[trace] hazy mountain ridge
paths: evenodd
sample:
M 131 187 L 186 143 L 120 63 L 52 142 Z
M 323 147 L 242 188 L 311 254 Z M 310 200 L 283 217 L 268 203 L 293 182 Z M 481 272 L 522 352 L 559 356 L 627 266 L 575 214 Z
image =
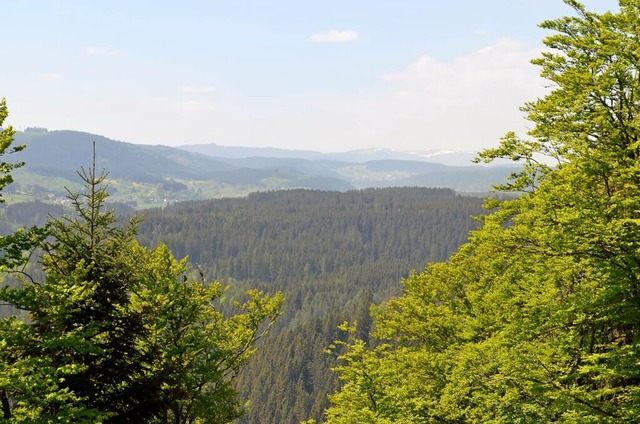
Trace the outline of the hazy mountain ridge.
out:
M 437 163 L 453 166 L 472 166 L 472 160 L 477 154 L 473 152 L 463 152 L 448 150 L 429 150 L 401 151 L 385 148 L 358 149 L 341 152 L 324 153 L 316 151 L 273 148 L 225 146 L 211 143 L 209 144 L 187 145 L 176 146 L 179 149 L 218 158 L 233 158 L 238 159 L 252 157 L 277 158 L 292 158 L 312 160 L 327 160 L 343 162 L 354 162 L 361 163 L 374 160 L 391 160 L 414 161 Z
M 95 141 L 97 168 L 108 170 L 113 200 L 131 203 L 140 207 L 151 206 L 159 202 L 241 196 L 251 192 L 298 188 L 344 191 L 357 188 L 403 186 L 442 187 L 451 188 L 460 192 L 488 192 L 493 184 L 502 182 L 514 168 L 474 165 L 469 162 L 464 166 L 445 165 L 439 162 L 455 162 L 465 157 L 469 159 L 474 155 L 467 153 L 437 152 L 397 152 L 390 149 L 366 149 L 337 153 L 325 153 L 302 150 L 221 146 L 213 144 L 173 147 L 158 145 L 143 145 L 113 140 L 103 136 L 75 131 L 48 131 L 41 129 L 16 133 L 15 144 L 26 144 L 26 150 L 10 156 L 11 161 L 23 161 L 27 164 L 15 174 L 16 182 L 8 192 L 16 195 L 16 201 L 52 198 L 51 194 L 64 194 L 64 187 L 74 187 L 78 180 L 75 170 L 90 166 L 92 159 L 92 146 Z

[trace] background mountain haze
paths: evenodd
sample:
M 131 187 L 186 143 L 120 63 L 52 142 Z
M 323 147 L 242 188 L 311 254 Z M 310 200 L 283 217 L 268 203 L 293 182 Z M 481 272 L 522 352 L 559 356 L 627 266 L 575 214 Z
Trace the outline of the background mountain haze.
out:
M 450 188 L 462 193 L 485 193 L 516 169 L 512 166 L 484 166 L 470 164 L 471 154 L 441 152 L 429 155 L 395 151 L 389 149 L 359 150 L 329 154 L 316 151 L 208 145 L 186 146 L 182 148 L 158 145 L 145 145 L 116 141 L 103 136 L 75 131 L 50 131 L 40 128 L 31 128 L 15 134 L 16 144 L 27 144 L 27 149 L 13 155 L 14 160 L 25 162 L 25 166 L 15 171 L 15 182 L 7 188 L 6 199 L 9 204 L 35 200 L 58 203 L 64 202 L 66 188 L 77 188 L 77 170 L 87 166 L 95 140 L 98 167 L 109 172 L 110 200 L 123 203 L 135 208 L 156 207 L 179 201 L 243 196 L 253 192 L 300 188 L 332 191 L 401 186 Z

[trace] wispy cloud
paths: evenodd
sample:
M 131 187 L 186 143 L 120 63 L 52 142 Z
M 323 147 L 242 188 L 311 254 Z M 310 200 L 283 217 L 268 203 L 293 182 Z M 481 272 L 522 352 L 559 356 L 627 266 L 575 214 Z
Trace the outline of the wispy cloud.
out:
M 210 86 L 187 85 L 181 88 L 182 93 L 209 93 L 214 92 L 214 88 Z
M 90 46 L 84 49 L 85 54 L 92 56 L 112 56 L 118 53 L 116 50 L 109 47 L 103 46 Z
M 312 34 L 309 38 L 310 41 L 326 43 L 337 43 L 350 42 L 356 40 L 358 37 L 358 32 L 351 30 L 333 30 Z
M 504 38 L 497 41 L 492 45 L 458 58 L 451 62 L 441 62 L 429 56 L 420 57 L 401 72 L 384 76 L 385 80 L 398 83 L 408 92 L 436 101 L 441 105 L 454 105 L 485 104 L 492 101 L 497 95 L 511 97 L 511 93 L 518 94 L 534 92 L 542 86 L 539 82 L 536 69 L 529 62 L 537 53 L 508 38 Z
M 398 149 L 416 149 L 417 145 L 429 149 L 477 150 L 481 146 L 488 147 L 495 144 L 510 129 L 524 134 L 528 125 L 519 109 L 524 102 L 545 94 L 544 82 L 538 75 L 538 70 L 528 62 L 539 54 L 535 49 L 505 37 L 479 50 L 467 53 L 451 60 L 442 60 L 434 56 L 422 55 L 394 73 L 382 76 L 382 83 L 373 90 L 362 92 L 351 98 L 320 100 L 325 112 L 318 133 L 326 129 L 324 137 L 342 141 L 345 146 L 358 141 L 373 146 L 387 146 L 391 143 Z
M 62 77 L 62 75 L 58 73 L 54 72 L 50 73 L 48 73 L 43 75 L 43 80 L 48 81 L 56 81 L 61 79 Z

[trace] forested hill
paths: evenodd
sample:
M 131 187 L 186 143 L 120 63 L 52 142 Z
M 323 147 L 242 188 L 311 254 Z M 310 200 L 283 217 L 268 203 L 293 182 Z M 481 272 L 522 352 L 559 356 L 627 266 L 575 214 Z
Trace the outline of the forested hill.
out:
M 465 166 L 449 166 L 439 163 L 424 161 L 425 157 L 390 152 L 367 155 L 359 154 L 325 155 L 317 152 L 312 160 L 305 157 L 311 153 L 284 150 L 236 148 L 232 157 L 213 157 L 172 147 L 141 145 L 113 140 L 103 136 L 75 131 L 48 131 L 44 129 L 31 129 L 15 133 L 15 143 L 27 145 L 25 149 L 13 155 L 12 160 L 25 162 L 25 166 L 14 172 L 15 183 L 7 187 L 5 199 L 10 203 L 61 199 L 66 193 L 65 187 L 75 190 L 80 189 L 75 171 L 91 164 L 94 141 L 96 149 L 96 167 L 109 171 L 110 200 L 128 204 L 143 209 L 167 202 L 244 196 L 252 192 L 299 188 L 342 191 L 360 188 L 401 186 L 444 187 L 467 193 L 486 193 L 494 183 L 502 181 L 518 168 L 511 167 L 474 165 L 467 161 Z M 238 156 L 243 154 L 283 154 L 283 157 Z M 432 159 L 444 160 L 445 153 Z
M 263 342 L 248 367 L 242 371 L 238 381 L 242 397 L 249 398 L 252 405 L 243 423 L 295 423 L 307 418 L 322 419 L 322 409 L 327 406 L 327 394 L 337 388 L 336 376 L 328 370 L 336 362 L 322 351 L 339 336 L 336 327 L 345 320 L 361 322 L 361 333 L 366 336 L 369 304 L 399 293 L 401 279 L 408 276 L 411 270 L 422 270 L 428 262 L 445 260 L 467 238 L 468 232 L 478 224 L 472 217 L 483 213 L 481 198 L 459 196 L 449 189 L 390 188 L 350 191 L 345 193 L 298 190 L 258 193 L 242 198 L 180 203 L 161 209 L 149 211 L 139 230 L 139 240 L 147 246 L 165 242 L 177 257 L 187 256 L 209 277 L 232 283 L 229 297 L 249 287 L 257 287 L 268 292 L 283 291 L 287 300 L 284 313 L 277 326 Z

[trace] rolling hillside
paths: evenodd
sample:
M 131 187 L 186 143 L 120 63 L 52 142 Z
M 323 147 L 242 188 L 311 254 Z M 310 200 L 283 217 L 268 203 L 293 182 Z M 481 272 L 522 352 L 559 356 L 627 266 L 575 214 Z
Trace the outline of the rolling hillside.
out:
M 379 150 L 325 154 L 317 152 L 268 148 L 228 147 L 212 145 L 175 147 L 142 145 L 113 140 L 103 136 L 74 131 L 48 131 L 44 129 L 31 129 L 16 133 L 16 144 L 26 144 L 27 149 L 9 158 L 15 161 L 23 161 L 27 164 L 15 174 L 15 183 L 7 190 L 6 198 L 11 203 L 34 200 L 51 201 L 65 195 L 65 188 L 77 189 L 77 170 L 91 164 L 93 141 L 96 146 L 97 168 L 108 171 L 113 201 L 123 202 L 140 209 L 178 201 L 244 196 L 252 192 L 300 188 L 344 191 L 352 189 L 401 186 L 438 187 L 451 188 L 459 192 L 478 193 L 490 191 L 492 183 L 501 182 L 516 168 L 500 166 L 450 166 L 425 160 L 425 155 Z M 446 154 L 433 156 L 445 161 Z

